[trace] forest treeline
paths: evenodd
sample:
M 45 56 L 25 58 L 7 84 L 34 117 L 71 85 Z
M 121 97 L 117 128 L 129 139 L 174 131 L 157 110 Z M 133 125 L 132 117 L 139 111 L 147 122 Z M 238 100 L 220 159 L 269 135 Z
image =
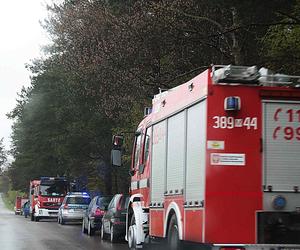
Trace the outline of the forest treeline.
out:
M 7 171 L 14 189 L 27 190 L 29 180 L 41 176 L 67 176 L 71 178 L 87 178 L 89 189 L 100 190 L 106 193 L 128 190 L 128 166 L 130 162 L 130 145 L 136 126 L 143 116 L 143 107 L 151 105 L 151 99 L 159 90 L 173 87 L 198 74 L 207 66 L 213 64 L 257 65 L 271 68 L 277 72 L 300 75 L 300 0 L 270 0 L 264 1 L 224 0 L 66 0 L 58 4 L 48 5 L 48 17 L 41 23 L 53 42 L 44 49 L 45 57 L 33 60 L 27 67 L 31 72 L 31 86 L 20 91 L 17 104 L 8 115 L 14 122 L 13 127 L 11 153 L 14 159 Z M 123 168 L 113 169 L 110 165 L 110 155 L 112 134 L 126 131 L 126 150 Z

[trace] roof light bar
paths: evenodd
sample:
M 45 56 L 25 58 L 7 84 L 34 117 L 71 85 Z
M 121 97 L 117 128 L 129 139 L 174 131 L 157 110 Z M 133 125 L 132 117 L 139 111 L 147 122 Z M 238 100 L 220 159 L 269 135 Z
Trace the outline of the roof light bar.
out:
M 86 192 L 69 192 L 66 194 L 71 195 L 78 195 L 89 196 L 87 197 L 91 196 Z
M 285 85 L 292 86 L 298 88 L 300 87 L 300 76 L 289 75 L 283 74 L 279 74 L 277 73 L 275 74 L 270 70 L 264 67 L 259 70 L 260 75 L 259 82 L 263 84 L 264 85 L 270 86 L 277 85 Z
M 300 88 L 300 76 L 289 75 L 274 73 L 270 70 L 266 68 L 261 68 L 259 71 L 256 66 L 246 66 L 224 65 L 213 65 L 212 68 L 212 77 L 215 84 L 252 84 L 250 85 L 256 84 L 264 86 L 285 86 L 297 88 Z
M 40 180 L 66 180 L 66 177 L 40 177 Z
M 260 76 L 256 66 L 250 66 L 252 67 L 244 66 L 240 66 L 226 65 L 228 66 L 220 65 L 215 65 L 217 66 L 213 66 L 213 79 L 215 83 L 240 83 L 257 84 Z

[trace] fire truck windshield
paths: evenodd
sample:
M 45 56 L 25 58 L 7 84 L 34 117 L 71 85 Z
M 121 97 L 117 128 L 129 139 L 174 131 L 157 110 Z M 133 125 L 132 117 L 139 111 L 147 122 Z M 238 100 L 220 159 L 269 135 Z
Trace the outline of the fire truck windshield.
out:
M 39 194 L 43 196 L 65 196 L 67 193 L 67 186 L 65 182 L 61 182 L 61 181 L 59 182 L 54 182 L 48 183 L 50 182 L 45 183 L 41 183 L 40 190 L 39 189 Z

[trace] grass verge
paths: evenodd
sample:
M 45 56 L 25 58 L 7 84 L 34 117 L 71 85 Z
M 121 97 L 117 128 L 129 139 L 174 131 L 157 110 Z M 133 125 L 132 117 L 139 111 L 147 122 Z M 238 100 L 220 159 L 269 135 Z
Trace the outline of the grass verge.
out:
M 2 197 L 4 203 L 7 208 L 11 210 L 15 210 L 14 209 L 16 198 L 17 196 L 24 197 L 26 196 L 26 193 L 20 191 L 14 190 L 11 189 L 11 184 L 8 177 L 4 175 L 0 175 L 0 193 Z
M 2 194 L 1 193 L 2 197 L 4 203 L 7 209 L 8 208 L 10 210 L 14 210 L 14 203 L 12 203 L 9 199 L 7 194 L 3 193 Z

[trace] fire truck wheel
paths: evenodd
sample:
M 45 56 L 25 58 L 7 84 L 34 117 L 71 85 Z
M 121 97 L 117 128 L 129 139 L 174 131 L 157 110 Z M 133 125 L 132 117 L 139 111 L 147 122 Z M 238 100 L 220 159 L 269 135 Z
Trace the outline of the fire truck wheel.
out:
M 88 226 L 88 235 L 91 236 L 94 234 L 94 231 L 92 227 L 91 228 L 91 223 L 89 219 Z
M 35 216 L 34 215 L 34 220 L 37 222 L 39 222 L 39 217 Z
M 168 242 L 169 249 L 173 250 L 177 250 L 181 249 L 180 247 L 180 243 L 178 227 L 176 215 L 174 213 L 171 218 L 169 223 L 168 232 L 167 238 Z
M 134 214 L 133 213 L 130 224 L 128 231 L 128 243 L 129 249 L 136 249 L 137 246 L 136 241 L 136 237 L 137 231 L 136 227 Z

